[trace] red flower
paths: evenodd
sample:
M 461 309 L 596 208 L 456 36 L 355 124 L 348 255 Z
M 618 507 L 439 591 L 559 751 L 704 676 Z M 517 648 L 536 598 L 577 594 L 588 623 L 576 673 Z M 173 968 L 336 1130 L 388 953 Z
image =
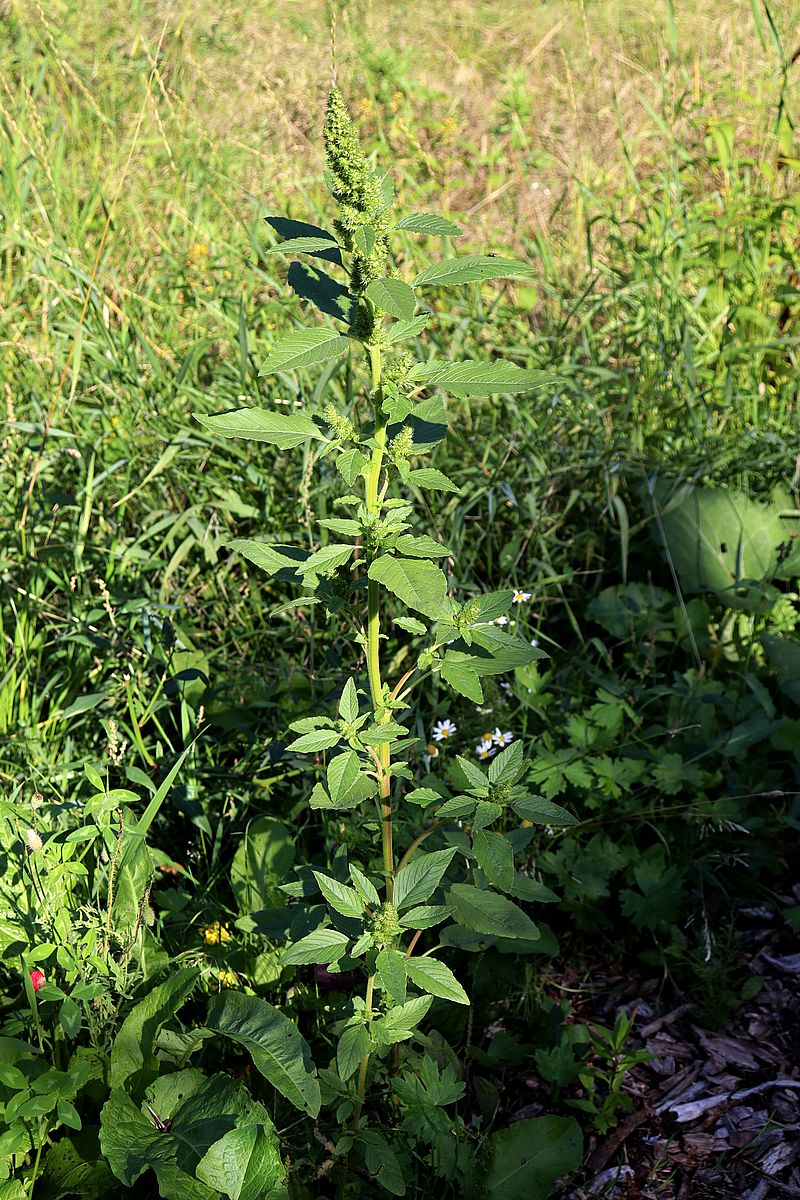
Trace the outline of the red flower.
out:
M 39 969 L 35 969 L 29 973 L 33 989 L 36 993 L 45 983 L 46 979 L 43 973 Z

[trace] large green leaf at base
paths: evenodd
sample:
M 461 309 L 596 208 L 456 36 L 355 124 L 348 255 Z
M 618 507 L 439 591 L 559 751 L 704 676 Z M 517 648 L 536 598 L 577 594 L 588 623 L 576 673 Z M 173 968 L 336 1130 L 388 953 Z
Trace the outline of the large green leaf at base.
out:
M 110 1059 L 110 1083 L 113 1088 L 125 1087 L 134 1097 L 142 1094 L 144 1089 L 159 1073 L 160 1063 L 154 1052 L 155 1039 L 165 1023 L 173 1018 L 196 984 L 199 974 L 197 968 L 184 968 L 150 991 L 136 1006 L 124 1021 L 113 1043 Z
M 311 418 L 300 412 L 286 414 L 255 407 L 248 407 L 220 414 L 207 416 L 195 414 L 196 419 L 207 429 L 224 437 L 238 437 L 272 444 L 281 449 L 293 449 L 309 438 L 325 440 L 325 433 Z
M 507 1129 L 494 1134 L 490 1138 L 491 1157 L 484 1183 L 486 1200 L 547 1200 L 551 1196 L 555 1182 L 562 1176 L 580 1167 L 582 1159 L 582 1137 L 580 1128 L 574 1119 L 552 1116 L 517 1121 Z
M 257 910 L 280 905 L 284 901 L 283 894 L 278 889 L 288 876 L 294 862 L 295 850 L 294 842 L 286 826 L 273 817 L 262 817 L 248 825 L 243 839 L 235 853 L 231 869 L 231 884 L 240 914 L 247 914 Z
M 407 559 L 384 554 L 372 562 L 368 572 L 369 578 L 381 583 L 406 605 L 434 619 L 442 615 L 447 589 L 447 580 L 441 569 L 431 562 L 423 559 Z
M 277 1136 L 267 1111 L 251 1098 L 244 1087 L 221 1073 L 206 1080 L 196 1069 L 161 1077 L 152 1089 L 151 1104 L 162 1120 L 172 1121 L 168 1130 L 157 1129 L 150 1116 L 142 1112 L 122 1089 L 114 1089 L 101 1114 L 100 1146 L 115 1175 L 130 1188 L 147 1169 L 155 1171 L 161 1196 L 168 1200 L 211 1200 L 219 1194 L 208 1183 L 234 1200 L 281 1196 L 279 1185 L 284 1173 L 279 1156 Z M 231 1154 L 231 1135 L 248 1128 L 254 1130 L 250 1154 L 245 1156 L 241 1145 Z M 221 1179 L 214 1168 L 227 1157 L 229 1170 L 227 1181 Z M 208 1184 L 196 1175 L 202 1163 L 207 1163 Z
M 691 592 L 712 591 L 728 607 L 756 611 L 771 607 L 774 598 L 752 582 L 766 584 L 773 578 L 778 567 L 778 549 L 786 540 L 786 530 L 777 512 L 734 490 L 685 484 L 670 493 L 668 481 L 660 481 L 653 490 L 653 502 L 661 516 L 657 536 L 665 546 L 683 587 Z
M 316 1117 L 320 1108 L 320 1089 L 308 1046 L 294 1023 L 267 1002 L 257 997 L 234 991 L 225 991 L 211 999 L 206 1020 L 206 1027 L 243 1045 L 249 1052 L 257 1069 L 296 1107 Z

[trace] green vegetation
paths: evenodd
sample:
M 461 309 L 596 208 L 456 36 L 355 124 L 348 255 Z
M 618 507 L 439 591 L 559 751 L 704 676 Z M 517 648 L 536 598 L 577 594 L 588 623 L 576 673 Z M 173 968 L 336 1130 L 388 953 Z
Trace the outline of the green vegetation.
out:
M 800 815 L 800 540 L 797 382 L 799 237 L 795 4 L 609 3 L 336 5 L 336 75 L 370 159 L 367 163 L 338 101 L 322 126 L 330 73 L 328 12 L 322 4 L 205 5 L 21 4 L 0 4 L 0 380 L 6 417 L 0 447 L 0 863 L 0 1199 L 106 1196 L 407 1196 L 544 1197 L 581 1163 L 581 1135 L 610 1130 L 626 1112 L 625 1075 L 639 1060 L 624 1013 L 609 1029 L 579 1021 L 557 987 L 566 963 L 583 984 L 599 955 L 688 998 L 701 1022 L 719 1023 L 760 985 L 737 951 L 736 902 L 776 903 Z M 549 1085 L 551 1113 L 515 1121 L 506 1071 L 523 1067 Z M 348 274 L 338 266 L 322 159 L 326 148 Z M 394 181 L 393 213 L 440 213 L 439 223 L 388 220 L 381 171 Z M 395 711 L 383 693 L 421 665 L 420 680 Z M 390 812 L 368 799 L 397 766 Z

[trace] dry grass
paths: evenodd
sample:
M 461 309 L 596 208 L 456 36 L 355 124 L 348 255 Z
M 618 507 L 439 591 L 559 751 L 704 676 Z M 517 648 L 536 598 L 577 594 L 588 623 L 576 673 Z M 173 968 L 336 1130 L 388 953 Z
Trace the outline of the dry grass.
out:
M 526 235 L 547 236 L 551 229 L 579 245 L 591 196 L 607 197 L 629 184 L 630 170 L 651 171 L 681 142 L 690 151 L 717 122 L 732 123 L 739 152 L 768 153 L 780 78 L 774 45 L 761 45 L 749 0 L 720 5 L 709 0 L 677 0 L 674 23 L 667 0 L 644 6 L 637 0 L 542 0 L 448 0 L 443 3 L 352 0 L 337 21 L 338 76 L 369 130 L 391 144 L 400 181 L 415 176 L 430 200 L 466 217 L 474 236 L 511 245 Z M 3 103 L 16 116 L 22 137 L 45 172 L 52 137 L 62 138 L 73 170 L 79 163 L 83 188 L 90 191 L 95 173 L 104 195 L 114 188 L 162 33 L 163 45 L 144 121 L 142 142 L 123 201 L 133 220 L 168 242 L 175 225 L 201 225 L 199 188 L 232 216 L 246 214 L 252 197 L 268 203 L 304 184 L 314 190 L 320 173 L 318 125 L 330 74 L 328 20 L 321 0 L 255 0 L 229 3 L 98 0 L 49 4 L 20 0 L 11 8 L 18 35 L 0 54 L 0 70 L 5 76 Z M 798 4 L 782 0 L 772 8 L 787 53 L 798 39 Z M 15 70 L 14 58 L 27 51 L 47 66 L 33 91 L 29 70 Z

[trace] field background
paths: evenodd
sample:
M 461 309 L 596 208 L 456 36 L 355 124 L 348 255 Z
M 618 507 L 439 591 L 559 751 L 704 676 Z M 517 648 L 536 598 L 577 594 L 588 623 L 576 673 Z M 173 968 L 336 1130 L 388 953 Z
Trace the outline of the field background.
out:
M 293 465 L 283 481 L 251 449 L 211 451 L 190 415 L 268 398 L 256 369 L 286 313 L 284 268 L 262 255 L 270 240 L 262 217 L 271 210 L 313 220 L 321 202 L 321 113 L 331 71 L 326 10 L 322 4 L 87 3 L 5 4 L 0 11 L 0 376 L 7 419 L 2 455 L 6 592 L 0 722 L 11 738 L 2 754 L 35 770 L 64 762 L 64 750 L 105 735 L 94 718 L 118 706 L 152 716 L 148 682 L 132 710 L 119 684 L 116 605 L 126 605 L 129 634 L 139 644 L 150 603 L 178 627 L 184 645 L 220 662 L 230 694 L 253 697 L 234 683 L 264 654 L 262 598 L 219 550 L 228 536 L 292 522 Z M 442 208 L 465 225 L 460 251 L 506 251 L 530 257 L 541 269 L 534 286 L 457 296 L 443 327 L 449 354 L 508 345 L 522 364 L 555 365 L 570 381 L 555 411 L 482 400 L 463 413 L 454 447 L 465 500 L 448 508 L 463 577 L 542 584 L 543 607 L 583 572 L 601 574 L 609 540 L 627 562 L 634 525 L 621 466 L 679 464 L 680 470 L 765 487 L 792 476 L 794 331 L 798 251 L 792 117 L 799 71 L 790 64 L 797 35 L 797 4 L 627 3 L 373 4 L 363 0 L 339 15 L 336 33 L 338 79 L 408 207 Z M 88 614 L 94 615 L 102 649 L 70 640 Z M 159 757 L 170 738 L 150 723 L 157 749 L 130 732 L 142 755 Z
M 337 14 L 336 77 L 377 163 L 392 172 L 400 211 L 443 210 L 466 231 L 448 250 L 432 239 L 398 241 L 398 266 L 406 278 L 449 253 L 506 253 L 535 263 L 536 277 L 429 294 L 434 316 L 416 350 L 450 360 L 504 356 L 558 380 L 544 395 L 447 402 L 453 430 L 435 460 L 461 493 L 416 497 L 422 527 L 447 538 L 459 596 L 513 585 L 533 597 L 513 610 L 519 627 L 552 657 L 486 694 L 495 721 L 526 742 L 536 786 L 576 812 L 575 830 L 539 830 L 529 861 L 559 896 L 540 957 L 490 956 L 469 966 L 476 1022 L 447 1032 L 496 1084 L 501 1124 L 528 1109 L 569 1111 L 572 1018 L 614 1024 L 620 1002 L 695 1005 L 680 1027 L 687 1061 L 706 1053 L 705 1030 L 741 1018 L 740 1037 L 780 1046 L 762 1074 L 795 1069 L 796 998 L 776 962 L 800 926 L 798 873 L 789 860 L 800 824 L 800 613 L 796 591 L 800 466 L 798 427 L 800 1 L 752 0 L 350 1 Z M 186 954 L 216 985 L 254 988 L 312 1027 L 317 1062 L 331 1053 L 328 999 L 284 977 L 275 947 L 246 920 L 277 882 L 260 862 L 243 894 L 230 880 L 253 818 L 278 817 L 300 860 L 321 864 L 341 840 L 366 864 L 375 843 L 367 821 L 346 826 L 308 811 L 313 766 L 284 752 L 288 724 L 328 704 L 355 652 L 314 610 L 278 611 L 288 592 L 225 547 L 234 536 L 312 542 L 340 487 L 327 462 L 313 483 L 310 457 L 209 437 L 192 416 L 255 404 L 321 407 L 345 389 L 334 370 L 261 379 L 258 369 L 280 333 L 319 318 L 291 294 L 266 215 L 329 223 L 320 131 L 332 67 L 327 7 L 315 1 L 0 0 L 0 772 L 10 852 L 30 858 L 14 822 L 64 831 L 83 816 L 88 766 L 146 801 L 185 751 L 178 779 L 149 833 L 158 873 L 137 989 Z M 661 544 L 658 487 L 716 485 L 717 514 L 742 529 L 756 540 L 780 511 L 793 540 L 794 569 L 763 576 L 763 602 L 736 607 L 688 582 Z M 410 717 L 424 748 L 436 719 L 456 719 L 458 752 L 472 754 L 487 719 L 430 681 Z M 657 1136 L 676 1141 L 656 1123 L 642 1126 L 638 1154 L 663 1197 Z M 745 1192 L 702 1144 L 710 1196 Z M 673 1073 L 669 1053 L 635 1077 L 636 1105 Z M 19 994 L 18 965 L 1 963 L 0 1009 L 14 1016 Z M 130 995 L 122 983 L 96 1039 L 109 1045 Z M 491 1059 L 498 1022 L 520 1041 L 519 1058 Z M 399 676 L 409 645 L 391 633 L 386 675 Z M 104 903 L 107 854 L 82 905 Z M 763 1078 L 735 1058 L 731 1087 Z M 431 1176 L 420 1165 L 414 1194 L 426 1196 Z

